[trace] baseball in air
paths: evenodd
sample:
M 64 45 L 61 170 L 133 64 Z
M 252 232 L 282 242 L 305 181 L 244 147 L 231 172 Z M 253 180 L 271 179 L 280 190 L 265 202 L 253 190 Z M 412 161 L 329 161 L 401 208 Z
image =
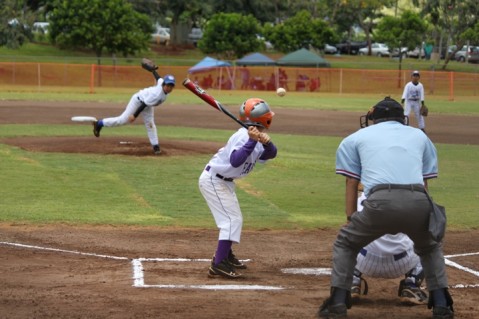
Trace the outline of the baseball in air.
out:
M 282 97 L 286 94 L 286 90 L 283 88 L 278 88 L 276 92 L 278 96 Z

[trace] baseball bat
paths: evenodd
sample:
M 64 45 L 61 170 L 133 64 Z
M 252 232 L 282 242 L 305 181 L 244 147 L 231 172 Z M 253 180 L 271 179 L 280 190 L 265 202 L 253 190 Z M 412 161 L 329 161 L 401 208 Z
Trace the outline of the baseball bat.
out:
M 187 78 L 183 81 L 183 85 L 189 90 L 199 97 L 201 99 L 216 109 L 222 112 L 228 116 L 244 128 L 248 128 L 248 126 L 244 123 L 238 119 L 227 109 L 218 101 L 214 97 L 210 95 L 198 85 Z

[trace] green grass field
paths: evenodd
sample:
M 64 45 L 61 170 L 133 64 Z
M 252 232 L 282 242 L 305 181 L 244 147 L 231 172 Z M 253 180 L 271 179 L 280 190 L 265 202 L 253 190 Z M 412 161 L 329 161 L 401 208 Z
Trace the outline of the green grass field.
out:
M 30 152 L 0 143 L 1 179 L 0 221 L 12 223 L 60 223 L 83 224 L 146 225 L 191 227 L 214 227 L 213 220 L 197 186 L 197 180 L 210 155 L 146 158 L 76 154 Z M 257 165 L 253 174 L 238 182 L 238 195 L 245 219 L 245 227 L 252 229 L 306 229 L 338 226 L 344 222 L 344 178 L 334 173 L 335 151 L 341 139 L 337 137 L 303 136 L 272 133 L 271 134 L 280 151 L 278 158 L 265 165 Z M 437 144 L 440 162 L 440 178 L 430 182 L 430 189 L 435 200 L 447 208 L 450 229 L 477 229 L 479 222 L 476 215 L 479 208 L 478 164 L 479 146 Z M 271 104 L 286 108 L 315 108 L 364 112 L 364 104 L 369 105 L 379 98 L 372 96 L 319 96 L 302 93 L 289 100 L 276 97 L 266 97 Z M 77 125 L 10 125 L 0 125 L 0 138 L 20 136 L 89 136 L 90 132 Z M 225 142 L 230 135 L 231 131 L 162 126 L 157 129 L 161 139 L 181 139 Z M 125 101 L 129 93 L 122 96 L 111 92 L 102 94 L 77 94 L 47 93 L 16 96 L 11 93 L 7 98 L 15 99 Z M 479 102 L 466 99 L 454 102 L 453 108 L 447 101 L 437 100 L 435 106 L 440 113 L 478 114 Z M 144 137 L 144 128 L 138 125 L 121 127 L 111 131 L 111 135 Z M 178 94 L 171 97 L 171 104 L 198 103 L 197 98 L 190 94 Z M 220 99 L 233 105 L 248 92 L 221 93 Z
M 197 186 L 197 180 L 210 155 L 150 158 L 30 152 L 0 143 L 1 180 L 0 221 L 12 223 L 60 223 L 83 224 L 146 225 L 192 227 L 215 227 L 212 218 Z M 341 139 L 332 137 L 283 135 L 270 132 L 280 151 L 278 158 L 264 166 L 257 165 L 255 172 L 243 180 L 238 181 L 238 195 L 245 219 L 245 227 L 253 229 L 282 229 L 336 227 L 344 222 L 344 178 L 334 173 L 335 151 Z M 440 178 L 429 183 L 434 199 L 447 208 L 450 228 L 463 229 L 476 229 L 479 223 L 476 216 L 479 206 L 478 166 L 479 146 L 437 144 L 440 162 Z M 279 98 L 272 92 L 262 92 L 262 96 L 275 108 L 312 109 L 364 112 L 384 96 L 289 92 L 285 98 Z M 39 91 L 37 87 L 4 87 L 1 98 L 5 100 L 84 101 L 125 103 L 136 89 L 98 89 L 94 95 L 82 89 L 52 87 Z M 0 49 L 0 61 L 82 63 L 96 63 L 96 57 L 92 53 L 63 51 L 46 44 L 29 43 L 18 50 Z M 78 125 L 10 125 L 0 125 L 0 138 L 22 136 L 85 136 L 91 134 Z M 205 56 L 197 50 L 186 50 L 169 54 L 163 49 L 161 54 L 153 45 L 151 50 L 126 59 L 102 58 L 102 64 L 137 65 L 139 58 L 146 55 L 162 65 L 193 65 Z M 428 102 L 435 114 L 479 115 L 479 100 L 475 97 L 456 97 L 453 102 L 442 96 L 430 96 Z M 183 139 L 225 142 L 230 135 L 231 131 L 199 129 L 180 127 L 158 127 L 160 139 Z M 333 67 L 365 69 L 398 69 L 397 59 L 353 56 L 327 56 Z M 210 90 L 212 94 L 226 106 L 236 110 L 239 102 L 255 94 L 248 91 L 224 91 Z M 440 65 L 432 61 L 405 59 L 403 69 L 438 70 Z M 201 103 L 193 94 L 173 94 L 167 102 L 172 105 L 195 104 Z M 145 137 L 142 126 L 126 126 L 111 131 L 112 135 Z M 462 72 L 478 72 L 478 66 L 451 62 L 447 70 Z M 282 57 L 281 52 L 268 53 L 274 58 Z

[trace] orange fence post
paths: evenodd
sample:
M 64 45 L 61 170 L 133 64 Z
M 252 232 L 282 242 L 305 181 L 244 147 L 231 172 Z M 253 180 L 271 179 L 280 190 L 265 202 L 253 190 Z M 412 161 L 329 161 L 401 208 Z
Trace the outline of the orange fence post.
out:
M 95 69 L 95 64 L 92 64 L 91 66 L 90 83 L 90 94 L 93 94 L 94 92 L 94 83 L 95 77 L 94 79 Z
M 449 75 L 449 81 L 450 85 L 449 92 L 450 95 L 449 100 L 452 101 L 454 100 L 454 76 L 453 72 L 450 72 Z

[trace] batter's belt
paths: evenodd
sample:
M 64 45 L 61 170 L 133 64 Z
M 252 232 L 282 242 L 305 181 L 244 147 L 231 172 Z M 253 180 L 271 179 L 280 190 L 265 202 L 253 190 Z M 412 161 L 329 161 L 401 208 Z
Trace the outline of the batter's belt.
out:
M 373 194 L 375 192 L 382 190 L 389 190 L 398 189 L 415 191 L 425 193 L 427 192 L 422 184 L 380 184 L 375 186 L 370 190 L 369 195 Z
M 228 182 L 232 182 L 234 179 L 232 178 L 228 178 L 223 176 L 219 174 L 215 174 L 216 177 L 223 180 Z M 210 171 L 211 167 L 208 165 L 205 169 L 206 171 Z

